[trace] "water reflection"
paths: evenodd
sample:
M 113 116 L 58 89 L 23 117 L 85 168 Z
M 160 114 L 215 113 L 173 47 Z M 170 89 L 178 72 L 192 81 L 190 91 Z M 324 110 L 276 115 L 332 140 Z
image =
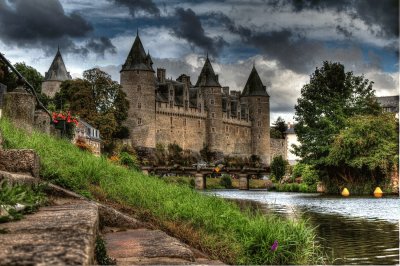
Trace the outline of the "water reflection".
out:
M 278 193 L 262 191 L 226 191 L 213 191 L 212 193 L 226 198 L 252 200 L 257 202 L 254 206 L 266 213 L 273 213 L 286 218 L 296 219 L 300 217 L 308 219 L 312 226 L 316 228 L 318 239 L 328 255 L 335 259 L 333 264 L 399 264 L 399 208 L 400 200 L 396 198 L 389 198 L 379 199 L 363 197 L 356 198 L 322 197 L 316 194 L 286 193 Z

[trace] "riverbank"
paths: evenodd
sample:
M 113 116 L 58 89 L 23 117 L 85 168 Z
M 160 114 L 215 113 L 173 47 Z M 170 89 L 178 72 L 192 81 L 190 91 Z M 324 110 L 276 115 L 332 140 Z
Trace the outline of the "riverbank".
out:
M 40 177 L 77 192 L 85 197 L 104 200 L 124 206 L 132 210 L 132 214 L 143 221 L 152 223 L 154 227 L 163 230 L 215 258 L 231 264 L 307 264 L 324 262 L 319 249 L 315 244 L 315 234 L 312 228 L 303 221 L 288 221 L 273 215 L 269 216 L 264 216 L 259 213 L 242 212 L 237 205 L 219 198 L 204 195 L 184 186 L 168 184 L 156 177 L 149 176 L 113 164 L 104 158 L 99 158 L 80 150 L 67 141 L 56 139 L 40 133 L 34 132 L 30 135 L 23 131 L 15 128 L 2 118 L 0 125 L 4 139 L 4 147 L 9 148 L 30 148 L 36 150 L 41 159 Z M 279 246 L 275 251 L 270 248 L 276 240 Z

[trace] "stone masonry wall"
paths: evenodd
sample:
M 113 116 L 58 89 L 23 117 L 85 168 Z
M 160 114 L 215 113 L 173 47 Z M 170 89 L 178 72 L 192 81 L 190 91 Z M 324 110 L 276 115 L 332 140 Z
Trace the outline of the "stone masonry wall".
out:
M 286 150 L 286 143 L 285 139 L 277 139 L 271 138 L 270 141 L 271 160 L 276 156 L 277 156 L 281 155 L 285 160 L 287 159 Z
M 249 157 L 251 154 L 251 123 L 246 121 L 240 121 L 236 119 L 223 119 L 223 125 L 224 147 L 223 152 L 228 155 L 242 157 Z
M 50 97 L 54 97 L 56 93 L 60 91 L 60 86 L 62 82 L 60 81 L 52 80 L 48 80 L 50 81 L 44 81 L 42 84 L 42 92 L 46 95 Z

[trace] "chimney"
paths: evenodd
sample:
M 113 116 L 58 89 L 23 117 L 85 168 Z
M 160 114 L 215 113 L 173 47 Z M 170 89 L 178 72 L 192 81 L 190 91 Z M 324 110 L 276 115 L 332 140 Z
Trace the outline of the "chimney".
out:
M 166 71 L 165 69 L 161 68 L 157 68 L 157 78 L 160 83 L 165 83 Z

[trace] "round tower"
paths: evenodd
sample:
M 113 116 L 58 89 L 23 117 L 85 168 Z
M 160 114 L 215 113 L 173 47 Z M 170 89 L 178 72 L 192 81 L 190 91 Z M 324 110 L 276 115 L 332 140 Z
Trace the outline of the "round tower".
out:
M 251 147 L 252 155 L 256 155 L 260 157 L 263 163 L 269 165 L 271 160 L 270 155 L 270 111 L 269 96 L 259 76 L 254 65 L 241 96 L 241 102 L 246 103 L 249 109 L 249 116 L 251 123 Z
M 126 93 L 129 104 L 128 117 L 124 124 L 129 128 L 131 143 L 136 146 L 151 148 L 155 148 L 155 117 L 156 113 L 155 106 L 155 91 L 156 87 L 154 71 L 152 65 L 153 63 L 150 54 L 146 54 L 138 34 L 130 51 L 125 63 L 120 72 L 120 83 L 122 86 L 122 90 Z
M 204 100 L 204 106 L 207 112 L 206 127 L 206 143 L 211 151 L 220 152 L 224 150 L 224 142 L 223 127 L 222 100 L 222 96 L 221 85 L 219 84 L 218 77 L 215 73 L 213 69 L 210 61 L 207 54 L 207 57 L 205 63 L 200 74 L 197 82 L 195 86 L 199 88 L 202 96 Z

